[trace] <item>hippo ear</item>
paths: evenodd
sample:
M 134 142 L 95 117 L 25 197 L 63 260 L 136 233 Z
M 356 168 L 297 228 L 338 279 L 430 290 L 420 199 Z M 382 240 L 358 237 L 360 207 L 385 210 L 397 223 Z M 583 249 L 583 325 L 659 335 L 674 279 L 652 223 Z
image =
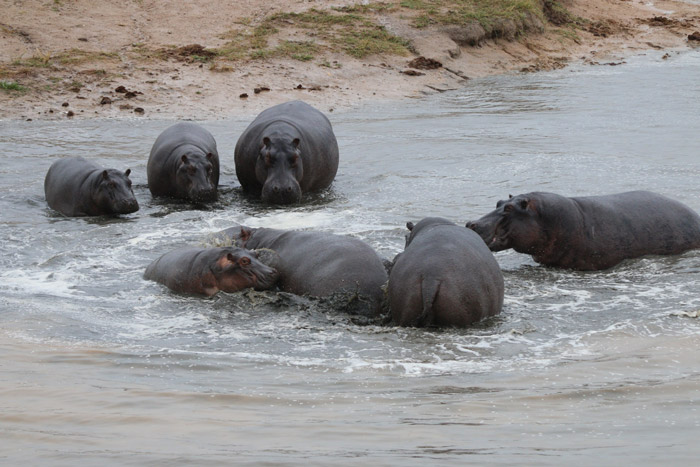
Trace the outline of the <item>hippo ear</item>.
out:
M 299 138 L 295 138 L 292 142 L 292 146 L 293 145 L 295 149 L 299 149 L 298 148 L 300 144 L 300 140 Z
M 268 137 L 264 137 L 263 139 L 263 143 L 264 147 L 269 148 L 271 143 L 270 139 Z
M 252 233 L 252 230 L 244 227 L 241 227 L 240 232 L 240 240 L 242 245 L 246 245 L 245 244 L 249 239 Z
M 107 170 L 103 170 L 102 175 L 101 173 L 102 177 L 103 180 L 107 180 L 109 179 L 109 175 Z
M 509 199 L 512 199 L 513 197 L 513 195 L 511 194 L 509 194 Z
M 189 162 L 189 161 L 186 155 L 183 154 L 181 158 L 182 163 L 184 164 L 188 164 Z
M 210 161 L 212 160 L 214 156 L 213 157 L 213 153 L 209 152 L 206 156 L 206 158 Z
M 131 172 L 130 168 L 128 168 L 125 172 L 125 176 L 128 177 L 129 177 L 129 176 Z
M 412 231 L 414 227 L 414 223 L 409 221 L 410 222 L 407 222 L 406 226 L 410 232 L 411 231 Z

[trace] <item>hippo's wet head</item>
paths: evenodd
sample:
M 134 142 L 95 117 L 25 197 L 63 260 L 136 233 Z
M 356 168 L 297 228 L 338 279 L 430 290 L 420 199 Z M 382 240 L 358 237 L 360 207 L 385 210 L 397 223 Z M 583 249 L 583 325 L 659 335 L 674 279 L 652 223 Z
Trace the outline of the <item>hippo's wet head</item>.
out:
M 276 204 L 292 204 L 301 201 L 302 191 L 299 182 L 303 176 L 303 166 L 299 138 L 279 137 L 272 138 L 265 136 L 262 141 L 259 156 L 256 163 L 256 177 L 263 186 L 261 196 L 264 202 Z
M 193 201 L 211 201 L 217 199 L 217 193 L 219 173 L 217 159 L 211 152 L 205 155 L 193 154 L 183 154 L 180 158 L 176 173 L 177 181 L 177 186 L 181 188 L 184 192 L 185 197 Z
M 510 196 L 508 200 L 499 201 L 495 210 L 475 221 L 468 221 L 465 226 L 479 234 L 491 251 L 499 251 L 512 248 L 519 252 L 532 254 L 542 243 L 548 234 L 543 227 L 540 217 L 538 201 L 525 195 L 519 195 L 515 197 Z
M 271 288 L 277 281 L 278 277 L 278 272 L 274 269 L 264 264 L 258 260 L 257 253 L 252 251 L 241 248 L 222 248 L 222 254 L 211 268 L 217 283 L 218 289 L 227 292 L 233 292 L 251 287 L 257 290 L 263 290 Z
M 139 206 L 132 189 L 132 181 L 128 178 L 131 172 L 129 168 L 123 173 L 113 169 L 106 169 L 101 172 L 97 179 L 94 196 L 95 203 L 105 212 L 117 214 L 127 214 L 135 212 L 139 210 Z

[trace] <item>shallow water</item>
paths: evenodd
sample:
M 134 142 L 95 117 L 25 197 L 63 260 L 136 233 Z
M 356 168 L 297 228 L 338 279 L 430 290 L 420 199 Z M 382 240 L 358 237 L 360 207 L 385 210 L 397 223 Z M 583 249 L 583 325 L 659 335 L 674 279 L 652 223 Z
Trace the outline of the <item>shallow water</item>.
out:
M 488 212 L 506 195 L 539 190 L 574 196 L 647 189 L 674 197 L 700 212 L 700 50 L 661 59 L 661 53 L 627 59 L 624 66 L 574 67 L 553 72 L 472 80 L 460 91 L 329 114 L 341 147 L 341 167 L 332 189 L 290 209 L 267 208 L 242 195 L 233 169 L 233 147 L 250 119 L 202 122 L 216 137 L 223 168 L 220 200 L 210 208 L 152 200 L 146 185 L 146 161 L 152 142 L 172 121 L 4 121 L 0 127 L 0 184 L 0 348 L 0 461 L 63 465 L 104 462 L 115 464 L 285 464 L 346 465 L 370 460 L 381 465 L 432 464 L 530 464 L 595 463 L 690 464 L 699 456 L 700 320 L 685 315 L 700 310 L 700 252 L 630 261 L 608 271 L 587 273 L 547 269 L 512 251 L 496 254 L 506 280 L 505 308 L 500 316 L 467 330 L 420 330 L 357 324 L 349 317 L 315 301 L 266 293 L 220 294 L 210 300 L 180 296 L 140 277 L 148 263 L 173 247 L 204 242 L 207 235 L 236 223 L 283 228 L 306 228 L 353 235 L 368 242 L 387 258 L 402 250 L 406 222 L 435 214 L 461 223 Z M 46 207 L 42 179 L 53 160 L 77 154 L 118 169 L 130 167 L 141 211 L 121 218 L 66 219 Z

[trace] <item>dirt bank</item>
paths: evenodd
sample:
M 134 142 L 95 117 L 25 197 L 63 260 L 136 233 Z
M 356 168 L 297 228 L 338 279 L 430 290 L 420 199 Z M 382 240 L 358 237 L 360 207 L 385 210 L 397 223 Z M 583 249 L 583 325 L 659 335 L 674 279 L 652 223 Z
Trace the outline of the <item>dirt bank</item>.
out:
M 0 22 L 0 111 L 0 119 L 118 117 L 207 119 L 255 113 L 272 104 L 298 97 L 326 111 L 374 99 L 400 99 L 457 88 L 470 78 L 500 73 L 533 71 L 560 67 L 577 60 L 592 64 L 618 62 L 624 56 L 648 49 L 682 49 L 700 43 L 688 37 L 700 29 L 700 6 L 678 1 L 534 0 L 520 12 L 489 12 L 491 17 L 475 20 L 477 13 L 456 8 L 471 2 L 412 0 L 382 2 L 285 0 L 275 2 L 206 0 L 121 0 L 97 3 L 87 0 L 29 0 L 3 2 L 3 18 Z M 419 56 L 429 59 L 410 63 Z

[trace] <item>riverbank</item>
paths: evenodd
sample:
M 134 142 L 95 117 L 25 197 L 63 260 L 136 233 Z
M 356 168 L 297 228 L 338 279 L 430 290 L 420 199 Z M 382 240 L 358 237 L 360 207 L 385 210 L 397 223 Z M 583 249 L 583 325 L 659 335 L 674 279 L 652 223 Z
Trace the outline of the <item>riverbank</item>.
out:
M 535 71 L 562 67 L 573 62 L 616 65 L 629 55 L 652 49 L 684 49 L 700 43 L 688 38 L 700 29 L 700 5 L 677 1 L 549 0 L 482 2 L 399 0 L 372 3 L 346 0 L 330 1 L 228 2 L 213 0 L 202 2 L 151 1 L 95 3 L 84 0 L 44 2 L 31 0 L 4 5 L 5 19 L 0 24 L 3 45 L 0 55 L 0 119 L 42 119 L 108 117 L 217 119 L 242 114 L 254 114 L 271 105 L 290 99 L 302 99 L 325 111 L 352 106 L 368 100 L 411 98 L 461 87 L 470 78 L 503 73 Z M 496 3 L 500 9 L 483 9 Z

